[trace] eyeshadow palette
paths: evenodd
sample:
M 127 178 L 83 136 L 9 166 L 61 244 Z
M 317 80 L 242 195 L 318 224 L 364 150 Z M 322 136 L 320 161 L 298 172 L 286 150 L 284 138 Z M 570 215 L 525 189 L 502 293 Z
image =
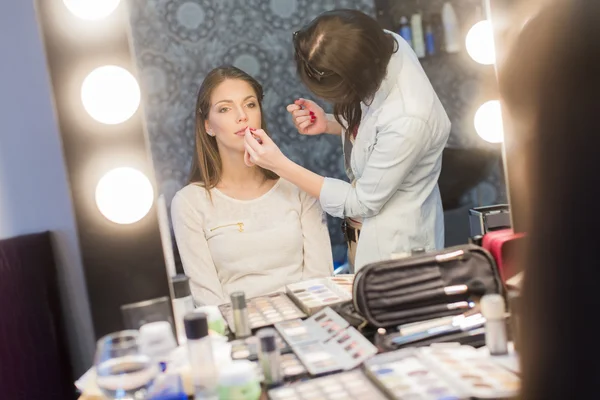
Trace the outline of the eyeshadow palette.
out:
M 342 287 L 328 278 L 322 278 L 291 284 L 286 286 L 286 291 L 289 297 L 308 315 L 312 315 L 324 308 L 328 306 L 345 302 L 352 299 L 352 294 Z
M 509 398 L 517 396 L 520 388 L 520 380 L 516 375 L 500 366 L 490 357 L 469 346 L 449 343 L 417 348 L 405 349 L 378 355 L 365 362 L 365 371 L 393 399 L 419 399 L 428 400 L 451 399 L 488 399 Z
M 253 298 L 247 300 L 248 315 L 250 326 L 252 330 L 273 325 L 278 322 L 299 318 L 305 318 L 306 314 L 299 309 L 290 299 L 285 293 L 275 293 L 270 295 Z M 235 331 L 232 306 L 230 303 L 220 305 L 219 308 L 228 324 L 231 331 Z
M 289 353 L 287 354 L 282 354 L 280 359 L 281 361 L 281 369 L 283 376 L 284 381 L 288 382 L 304 378 L 309 374 L 306 369 L 298 358 L 294 353 Z M 263 370 L 257 360 L 255 363 L 257 371 L 257 375 L 262 383 L 264 379 Z
M 371 400 L 384 400 L 386 397 L 369 380 L 360 369 L 319 378 L 294 384 L 284 387 L 273 389 L 268 392 L 269 398 L 273 400 L 334 400 L 338 399 L 345 400 L 362 400 L 366 399 Z
M 309 318 L 303 321 L 299 319 L 295 320 L 287 321 L 275 324 L 275 327 L 290 346 L 319 341 L 325 341 L 334 336 L 339 332 L 348 327 L 349 323 L 329 307 L 327 307 Z
M 450 381 L 455 382 L 457 386 L 470 396 L 480 399 L 491 399 L 516 397 L 520 389 L 520 378 L 516 375 L 495 362 L 492 357 L 481 353 L 471 346 L 439 346 L 422 347 L 420 351 L 423 359 L 429 363 L 432 367 L 439 371 Z
M 258 339 L 255 335 L 250 337 L 231 341 L 231 356 L 233 360 L 248 359 L 246 360 L 254 361 L 258 359 Z M 276 337 L 276 344 L 281 354 L 291 353 L 291 349 L 279 334 Z
M 341 274 L 330 277 L 326 278 L 332 283 L 339 287 L 340 289 L 345 291 L 352 296 L 352 291 L 355 274 Z
M 348 327 L 326 342 L 315 342 L 292 346 L 293 350 L 311 375 L 320 375 L 354 368 L 377 353 L 377 348 L 371 343 L 353 327 Z
M 392 399 L 405 400 L 449 400 L 468 399 L 459 390 L 453 387 L 441 376 L 430 370 L 430 367 L 421 360 L 414 348 L 410 348 L 377 355 L 365 363 L 365 370 L 372 378 Z

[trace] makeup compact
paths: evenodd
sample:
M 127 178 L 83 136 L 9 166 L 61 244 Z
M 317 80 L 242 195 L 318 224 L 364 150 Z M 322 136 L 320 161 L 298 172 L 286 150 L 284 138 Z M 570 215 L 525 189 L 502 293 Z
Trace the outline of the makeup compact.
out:
M 327 278 L 331 283 L 337 286 L 342 290 L 346 291 L 348 293 L 352 296 L 352 291 L 355 274 L 340 274 Z
M 378 352 L 377 348 L 371 343 L 353 327 L 349 327 L 339 332 L 335 336 L 324 342 L 315 342 L 291 346 L 293 350 L 311 375 L 321 375 L 340 371 L 353 369 Z
M 325 307 L 345 302 L 352 299 L 352 294 L 333 281 L 330 278 L 315 279 L 288 285 L 286 287 L 286 291 L 289 297 L 308 315 L 312 315 L 319 311 Z
M 255 335 L 244 339 L 231 341 L 231 356 L 233 360 L 248 359 L 246 360 L 254 361 L 258 359 L 258 339 Z M 292 350 L 279 334 L 276 337 L 276 344 L 281 354 L 290 353 Z
M 288 296 L 284 293 L 275 293 L 270 295 L 252 298 L 247 300 L 247 306 L 248 320 L 251 330 L 255 330 L 262 327 L 271 326 L 278 322 L 299 318 L 305 318 L 306 314 L 300 310 Z M 235 332 L 234 315 L 234 311 L 231 304 L 223 304 L 218 307 L 229 325 L 230 329 Z
M 327 307 L 309 318 L 303 321 L 299 319 L 295 320 L 287 321 L 275 324 L 275 327 L 290 346 L 298 345 L 318 341 L 325 341 L 334 336 L 339 332 L 348 327 L 349 323 L 332 309 Z
M 282 354 L 280 360 L 280 365 L 283 376 L 284 381 L 287 382 L 298 380 L 306 377 L 308 373 L 305 367 L 294 353 L 290 353 L 286 354 Z M 261 382 L 264 382 L 264 377 L 263 370 L 260 364 L 256 361 L 257 374 Z
M 380 354 L 372 358 L 365 363 L 365 371 L 380 388 L 387 393 L 391 399 L 410 399 L 433 400 L 450 399 L 454 400 L 467 399 L 459 390 L 453 387 L 440 375 L 430 370 L 429 366 L 421 360 L 416 349 L 411 348 Z
M 491 399 L 516 397 L 520 389 L 520 378 L 494 361 L 493 357 L 478 351 L 474 347 L 449 344 L 445 346 L 443 345 L 424 347 L 419 349 L 423 359 L 434 369 L 438 370 L 445 375 L 448 381 L 455 382 L 456 386 L 472 397 L 480 399 Z
M 284 387 L 273 389 L 268 391 L 269 398 L 273 400 L 346 400 L 353 399 L 383 400 L 387 398 L 373 384 L 365 375 L 361 370 L 355 370 L 297 383 Z
M 311 375 L 319 375 L 339 371 L 351 369 L 359 365 L 365 360 L 377 353 L 377 348 L 372 344 L 343 318 L 329 307 L 327 307 L 304 321 L 299 319 L 275 324 L 275 328 L 298 356 Z

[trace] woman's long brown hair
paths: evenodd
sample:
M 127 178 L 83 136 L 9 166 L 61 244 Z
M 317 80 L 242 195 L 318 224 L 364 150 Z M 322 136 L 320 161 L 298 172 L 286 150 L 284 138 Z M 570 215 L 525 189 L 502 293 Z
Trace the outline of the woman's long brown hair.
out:
M 220 182 L 222 175 L 222 164 L 215 137 L 208 135 L 205 128 L 205 123 L 211 107 L 210 98 L 216 87 L 226 80 L 241 80 L 247 82 L 253 89 L 257 98 L 261 112 L 261 128 L 266 131 L 266 122 L 262 111 L 263 89 L 258 81 L 243 71 L 233 66 L 223 66 L 214 69 L 209 72 L 201 84 L 197 97 L 196 110 L 195 155 L 192 162 L 188 183 L 199 184 L 209 190 L 213 188 Z M 278 179 L 277 175 L 271 171 L 258 167 L 266 179 Z
M 387 34 L 373 18 L 357 10 L 334 10 L 320 15 L 299 31 L 294 34 L 295 57 L 299 76 L 307 87 L 317 96 L 333 104 L 335 118 L 346 130 L 346 137 L 356 130 L 360 122 L 362 113 L 360 105 L 361 101 L 368 102 L 379 88 L 386 75 L 388 63 L 392 55 L 398 48 L 393 36 Z

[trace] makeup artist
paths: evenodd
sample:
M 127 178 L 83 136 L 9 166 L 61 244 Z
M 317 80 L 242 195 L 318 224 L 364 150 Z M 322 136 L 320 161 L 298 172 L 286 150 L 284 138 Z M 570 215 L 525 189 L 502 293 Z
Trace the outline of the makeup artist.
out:
M 246 151 L 252 162 L 274 172 L 320 200 L 323 209 L 333 216 L 342 218 L 355 229 L 347 229 L 351 263 L 356 271 L 368 263 L 390 258 L 394 253 L 409 253 L 413 248 L 440 249 L 444 247 L 444 225 L 441 198 L 437 183 L 441 168 L 441 158 L 450 130 L 450 121 L 410 45 L 397 35 L 382 29 L 374 19 L 356 10 L 334 10 L 320 15 L 293 36 L 297 70 L 303 82 L 315 95 L 333 104 L 333 116 L 325 114 L 323 109 L 310 100 L 299 99 L 287 107 L 299 132 L 306 135 L 333 134 L 342 136 L 346 169 L 352 183 L 317 175 L 289 160 L 263 131 L 255 131 L 262 144 L 247 131 L 246 138 Z M 352 261 L 352 251 L 356 243 L 356 258 Z

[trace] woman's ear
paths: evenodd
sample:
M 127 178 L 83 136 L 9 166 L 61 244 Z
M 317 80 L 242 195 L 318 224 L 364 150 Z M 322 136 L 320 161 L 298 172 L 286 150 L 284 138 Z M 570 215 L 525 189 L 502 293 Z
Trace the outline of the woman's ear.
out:
M 209 136 L 215 136 L 211 129 L 209 124 L 208 121 L 205 121 L 205 130 Z

